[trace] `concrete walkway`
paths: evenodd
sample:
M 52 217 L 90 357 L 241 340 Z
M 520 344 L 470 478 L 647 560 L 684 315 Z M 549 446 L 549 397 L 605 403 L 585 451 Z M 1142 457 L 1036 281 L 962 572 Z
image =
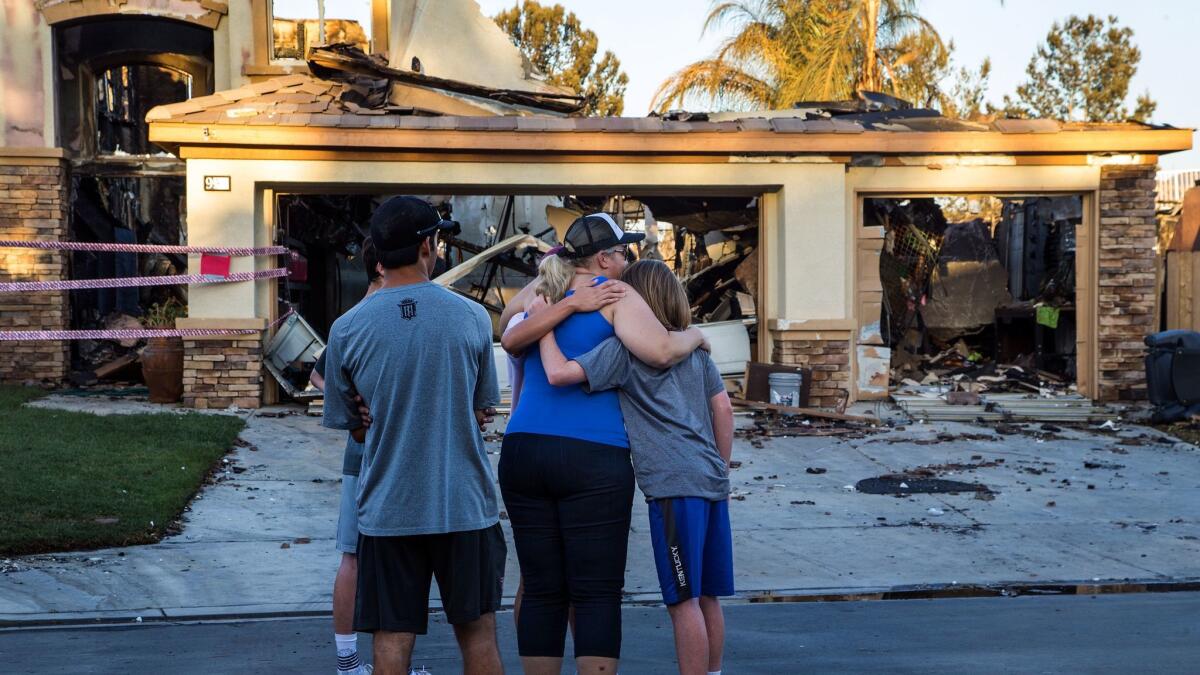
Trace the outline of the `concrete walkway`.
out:
M 909 425 L 860 438 L 808 437 L 736 441 L 733 514 L 738 582 L 742 595 L 873 592 L 900 587 L 1014 583 L 1200 580 L 1200 450 L 1148 429 L 1038 431 L 1040 425 L 1026 425 L 1023 432 L 1002 434 L 986 427 L 947 423 Z M 156 545 L 0 560 L 0 622 L 260 616 L 328 612 L 338 556 L 333 549 L 343 437 L 291 407 L 250 413 L 227 478 L 205 489 L 186 513 L 183 532 Z M 994 494 L 989 502 L 974 493 L 897 496 L 859 493 L 852 488 L 859 480 L 931 465 L 939 477 L 986 485 Z M 646 528 L 645 505 L 639 497 L 635 505 L 626 587 L 630 600 L 653 602 L 659 597 Z M 114 414 L 146 411 L 148 404 L 49 397 L 38 404 Z M 506 593 L 516 590 L 516 559 L 511 540 Z M 488 444 L 495 462 L 499 443 Z

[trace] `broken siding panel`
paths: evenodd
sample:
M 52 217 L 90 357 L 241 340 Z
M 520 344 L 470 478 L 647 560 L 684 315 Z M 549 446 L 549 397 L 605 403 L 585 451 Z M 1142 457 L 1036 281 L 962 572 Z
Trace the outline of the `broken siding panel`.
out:
M 889 392 L 891 357 L 891 349 L 887 347 L 874 345 L 859 345 L 856 349 L 856 366 L 857 376 L 856 387 L 858 400 L 876 400 L 886 398 Z
M 1167 265 L 1166 282 L 1167 288 L 1166 329 L 1200 330 L 1200 252 L 1182 252 L 1172 251 L 1167 253 Z
M 29 0 L 0 0 L 0 147 L 44 147 L 54 144 L 52 120 L 48 122 L 45 83 L 49 54 L 48 26 Z

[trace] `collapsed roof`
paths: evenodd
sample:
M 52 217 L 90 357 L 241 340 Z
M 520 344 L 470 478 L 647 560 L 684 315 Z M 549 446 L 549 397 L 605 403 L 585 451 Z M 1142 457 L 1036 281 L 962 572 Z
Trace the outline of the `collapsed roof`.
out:
M 152 109 L 147 115 L 153 141 L 173 151 L 182 145 L 331 146 L 352 150 L 358 148 L 416 148 L 443 151 L 516 151 L 651 154 L 938 154 L 957 153 L 1026 154 L 1161 153 L 1191 148 L 1191 131 L 1131 122 L 1102 124 L 1010 119 L 982 123 L 946 118 L 935 110 L 914 108 L 891 97 L 863 92 L 859 101 L 803 103 L 789 110 L 709 113 L 674 112 L 660 117 L 577 117 L 585 102 L 582 97 L 553 92 L 494 88 L 391 67 L 381 55 L 370 56 L 347 44 L 313 49 L 308 64 L 313 75 L 289 75 Z M 295 132 L 269 135 L 247 127 L 308 127 L 338 130 L 337 139 L 309 133 L 299 140 Z M 589 143 L 551 131 L 594 135 Z M 473 134 L 468 139 L 453 132 L 516 132 Z

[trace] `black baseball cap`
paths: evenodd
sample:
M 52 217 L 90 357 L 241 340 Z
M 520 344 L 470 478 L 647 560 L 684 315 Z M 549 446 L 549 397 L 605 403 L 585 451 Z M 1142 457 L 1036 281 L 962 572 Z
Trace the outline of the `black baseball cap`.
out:
M 640 242 L 645 238 L 645 234 L 624 231 L 608 213 L 595 213 L 578 217 L 569 227 L 564 238 L 563 247 L 570 258 L 581 258 L 590 256 L 617 245 Z
M 379 260 L 385 268 L 399 267 L 398 254 L 421 244 L 424 240 L 438 231 L 455 229 L 455 222 L 442 219 L 440 214 L 429 202 L 413 196 L 397 196 L 389 199 L 374 210 L 370 220 L 369 232 Z

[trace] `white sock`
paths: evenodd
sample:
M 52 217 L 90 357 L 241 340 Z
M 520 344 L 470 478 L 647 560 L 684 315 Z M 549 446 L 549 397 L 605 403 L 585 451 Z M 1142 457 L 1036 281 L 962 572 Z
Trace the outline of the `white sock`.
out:
M 706 675 L 721 675 L 721 671 L 719 670 L 717 671 L 711 671 Z
M 357 647 L 357 633 L 353 633 L 348 635 L 335 634 L 335 641 L 337 650 L 338 664 L 338 670 L 343 671 L 351 671 L 359 667 L 361 663 L 358 656 Z

